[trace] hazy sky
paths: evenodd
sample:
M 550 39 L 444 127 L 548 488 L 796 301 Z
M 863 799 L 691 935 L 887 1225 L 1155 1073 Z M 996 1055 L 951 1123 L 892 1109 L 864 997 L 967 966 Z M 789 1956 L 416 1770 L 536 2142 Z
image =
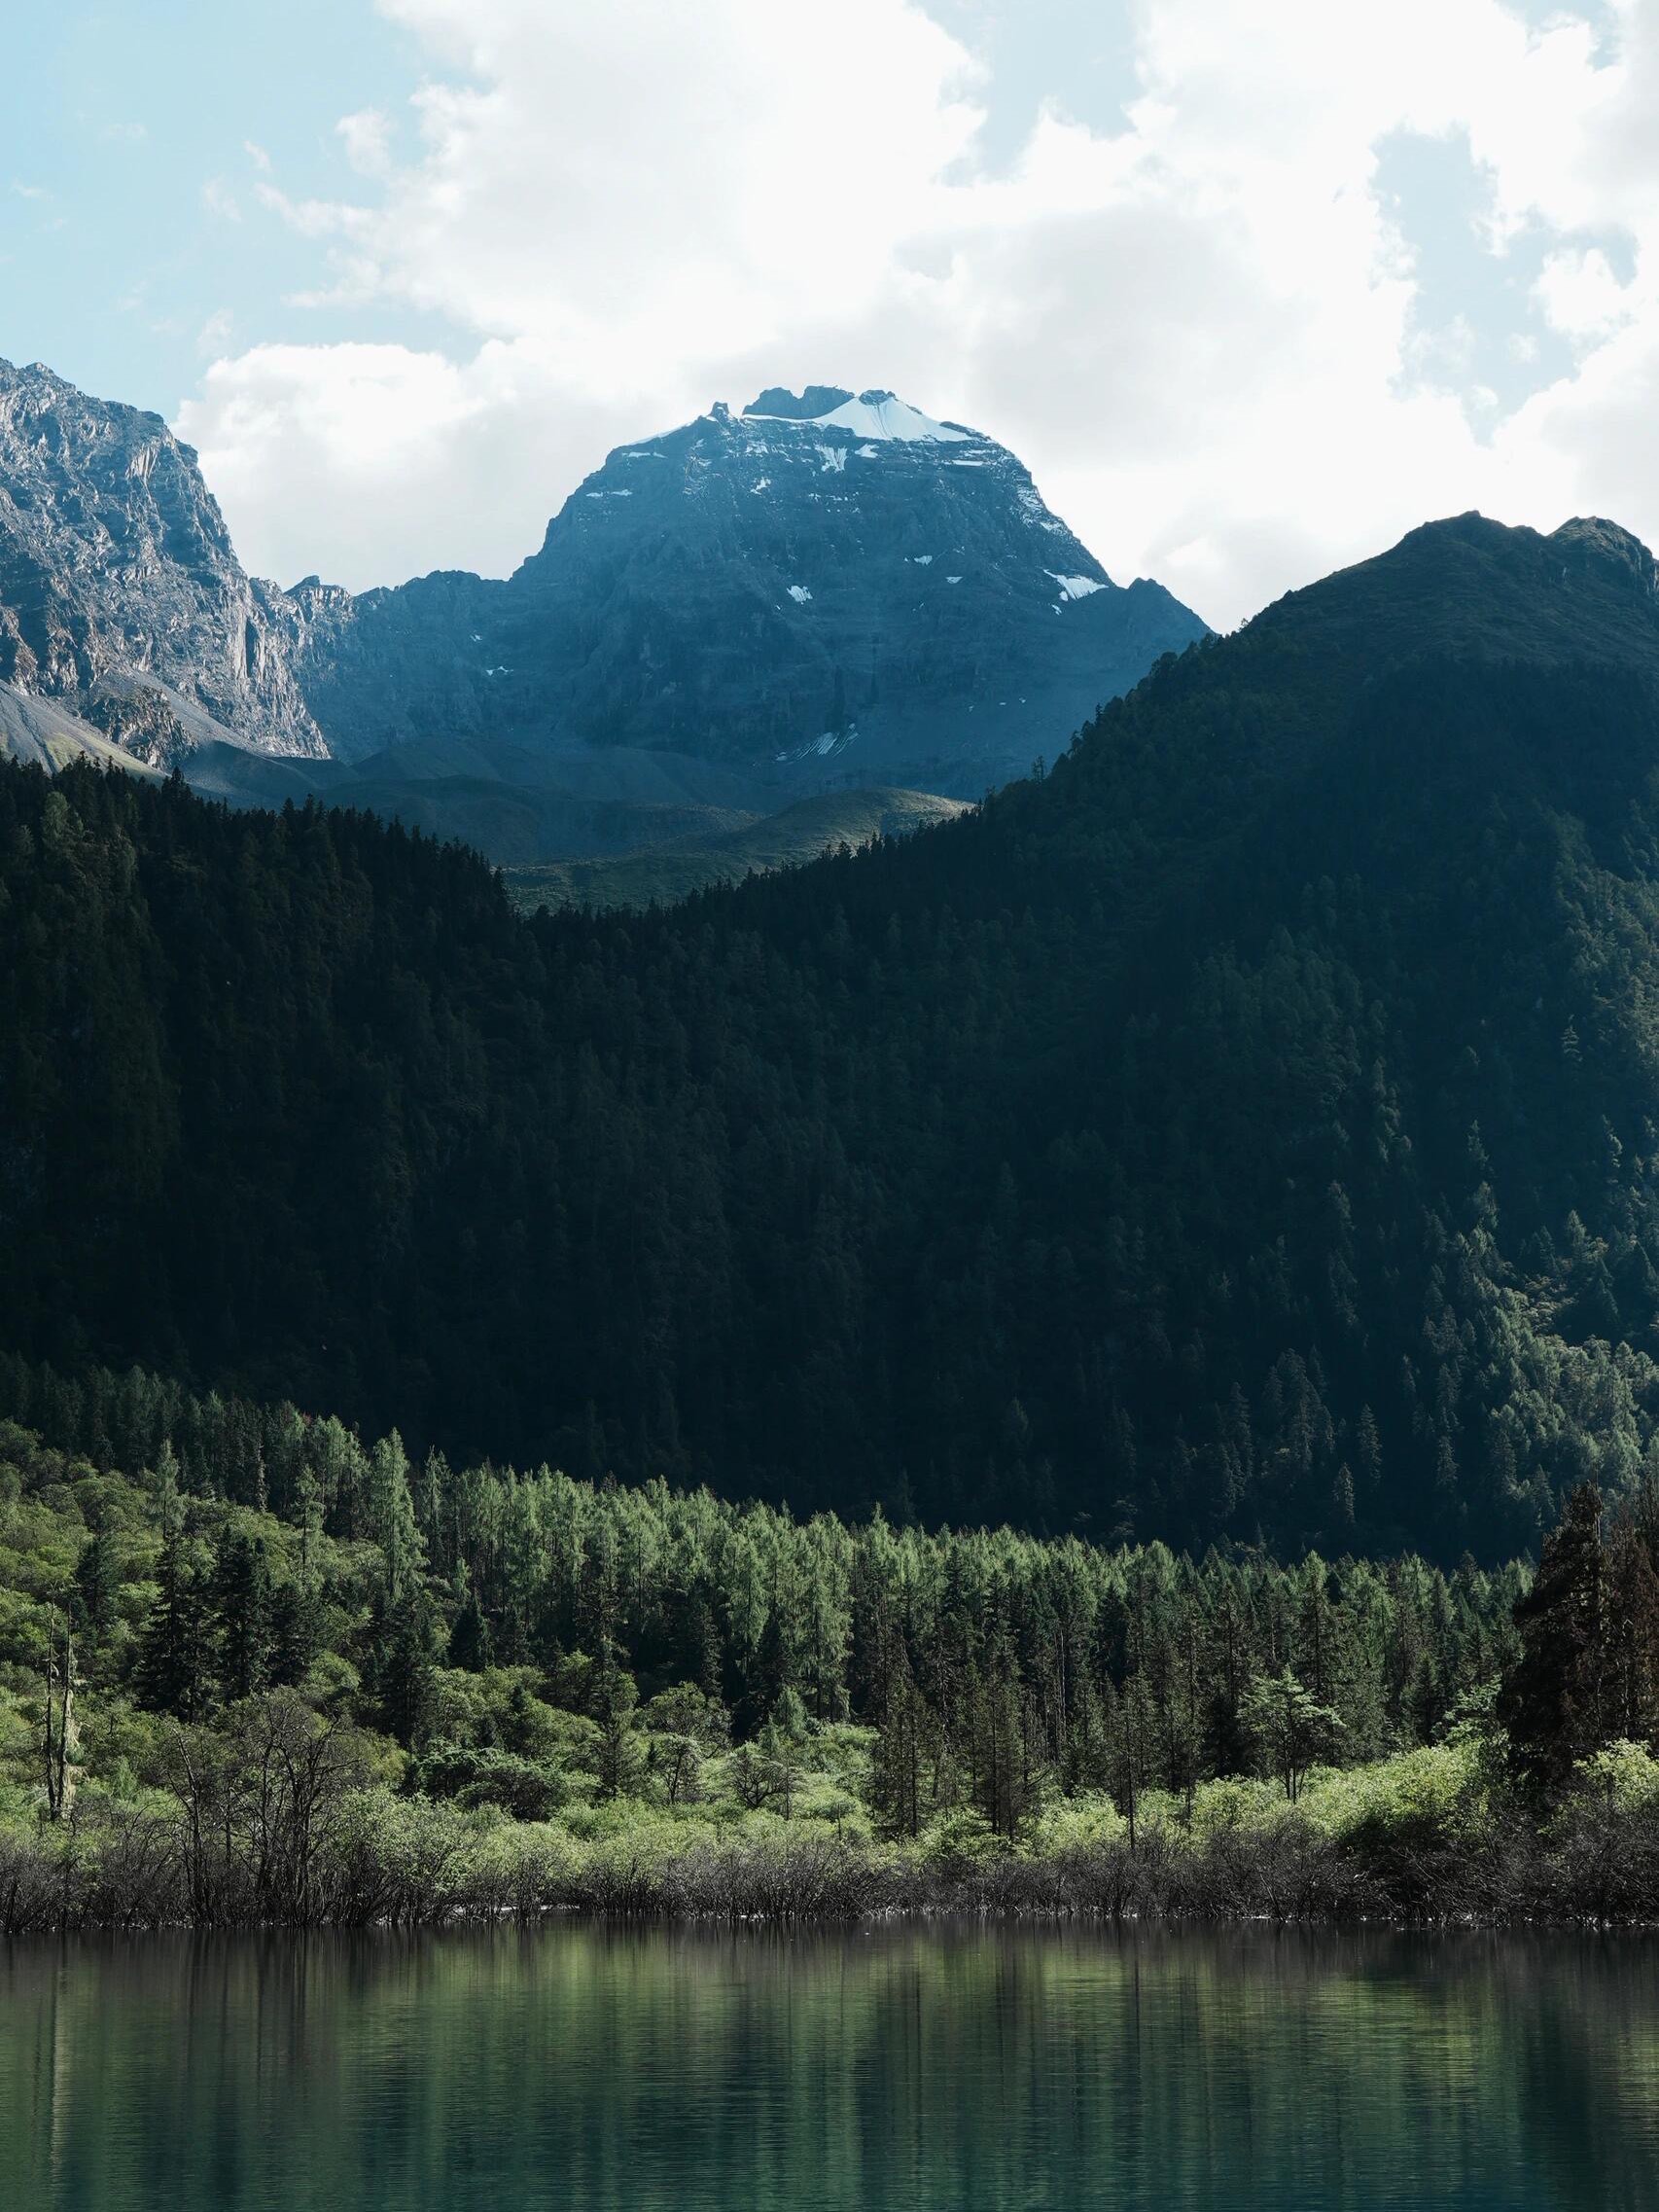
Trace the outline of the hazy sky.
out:
M 0 139 L 0 351 L 164 412 L 198 448 L 248 566 L 287 583 L 309 570 L 359 587 L 448 564 L 504 572 L 538 544 L 547 516 L 608 447 L 774 383 L 880 384 L 1004 439 L 1116 577 L 1154 573 L 1219 625 L 1427 517 L 1471 507 L 1548 529 L 1571 512 L 1604 512 L 1659 538 L 1659 0 L 60 0 L 10 23 Z

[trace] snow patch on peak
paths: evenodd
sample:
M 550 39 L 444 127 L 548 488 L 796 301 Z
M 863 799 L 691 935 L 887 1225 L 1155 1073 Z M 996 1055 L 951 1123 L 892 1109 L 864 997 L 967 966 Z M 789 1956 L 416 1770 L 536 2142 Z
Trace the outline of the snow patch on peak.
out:
M 811 599 L 812 594 L 809 589 L 799 585 L 792 585 L 787 588 L 789 596 L 798 604 L 804 604 Z
M 935 420 L 886 391 L 870 389 L 811 416 L 775 411 L 783 395 L 774 390 L 763 394 L 748 413 L 750 420 L 794 420 L 808 423 L 813 427 L 845 429 L 863 441 L 945 444 L 970 442 L 974 434 L 959 426 Z

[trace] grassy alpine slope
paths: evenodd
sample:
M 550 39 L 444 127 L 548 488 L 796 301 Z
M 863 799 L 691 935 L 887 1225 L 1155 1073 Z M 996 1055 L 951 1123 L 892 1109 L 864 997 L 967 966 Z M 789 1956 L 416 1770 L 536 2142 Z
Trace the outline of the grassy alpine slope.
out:
M 182 1394 L 138 1374 L 73 1384 L 11 1366 L 8 1394 L 92 1454 L 0 1426 L 0 1928 L 417 1920 L 562 1908 L 811 1918 L 930 1907 L 1218 1916 L 1639 1919 L 1659 1916 L 1659 1610 L 1654 1504 L 1607 1524 L 1582 1492 L 1537 1576 L 1425 1564 L 1179 1555 L 982 1531 L 934 1536 L 669 1492 L 408 1459 L 395 1432 L 367 1446 L 337 1422 Z M 110 1455 L 148 1428 L 151 1464 L 125 1473 Z
M 855 851 L 880 838 L 900 837 L 929 824 L 949 820 L 968 810 L 966 803 L 922 792 L 877 789 L 816 795 L 732 830 L 668 841 L 643 852 L 591 860 L 567 861 L 506 870 L 505 880 L 510 901 L 522 913 L 566 906 L 600 910 L 672 904 L 712 885 L 741 882 L 747 875 L 802 866 L 843 846 Z

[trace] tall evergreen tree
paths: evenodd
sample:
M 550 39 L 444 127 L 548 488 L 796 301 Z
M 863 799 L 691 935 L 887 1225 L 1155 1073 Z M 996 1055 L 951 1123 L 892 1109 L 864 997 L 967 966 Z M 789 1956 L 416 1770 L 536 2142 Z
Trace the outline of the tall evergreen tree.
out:
M 272 1579 L 263 1539 L 231 1526 L 219 1545 L 211 1593 L 218 1623 L 218 1678 L 222 1695 L 229 1702 L 254 1695 L 270 1684 L 276 1641 Z
M 188 1720 L 199 1719 L 207 1708 L 214 1656 L 210 1608 L 202 1577 L 188 1550 L 183 1508 L 176 1481 L 176 1464 L 169 1448 L 158 1473 L 158 1502 L 162 1540 L 156 1569 L 157 1591 L 140 1642 L 136 1672 L 141 1697 L 152 1708 Z
M 1576 1485 L 1567 1501 L 1558 1524 L 1545 1540 L 1535 1580 L 1514 1610 L 1522 1649 L 1502 1687 L 1498 1714 L 1507 1732 L 1512 1768 L 1527 1785 L 1548 1796 L 1560 1791 L 1575 1764 L 1606 1741 L 1605 1703 L 1607 1686 L 1602 1671 L 1607 1624 L 1607 1565 L 1602 1528 L 1603 1500 L 1595 1482 Z

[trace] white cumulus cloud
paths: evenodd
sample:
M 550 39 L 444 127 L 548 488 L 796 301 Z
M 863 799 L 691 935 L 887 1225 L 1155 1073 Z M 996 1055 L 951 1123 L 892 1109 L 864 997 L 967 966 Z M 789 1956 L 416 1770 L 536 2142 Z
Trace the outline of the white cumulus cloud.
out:
M 1601 38 L 1568 10 L 1541 30 L 1500 0 L 1134 0 L 1137 98 L 1108 130 L 1045 109 L 1014 164 L 991 174 L 980 161 L 982 106 L 996 91 L 972 54 L 913 0 L 840 0 L 833 17 L 749 0 L 664 9 L 659 0 L 380 0 L 422 49 L 429 74 L 400 124 L 378 110 L 342 118 L 339 135 L 363 186 L 349 200 L 294 202 L 274 174 L 258 182 L 266 213 L 316 242 L 316 302 L 431 311 L 431 344 L 265 344 L 214 362 L 180 412 L 251 563 L 284 578 L 315 566 L 357 586 L 447 564 L 505 571 L 538 543 L 547 515 L 607 447 L 773 381 L 891 385 L 933 413 L 974 421 L 1022 452 L 1050 499 L 1116 574 L 1154 573 L 1219 624 L 1434 515 L 1469 506 L 1548 528 L 1575 508 L 1607 511 L 1659 537 L 1659 312 L 1651 294 L 1659 258 L 1659 44 L 1652 6 L 1621 0 Z M 1454 318 L 1430 341 L 1414 326 L 1417 264 L 1376 189 L 1379 150 L 1402 130 L 1466 142 L 1487 196 L 1479 252 L 1548 248 L 1517 309 L 1572 342 L 1574 368 L 1508 414 L 1467 373 L 1470 334 Z M 1535 331 L 1505 336 L 1511 360 L 1537 359 Z

